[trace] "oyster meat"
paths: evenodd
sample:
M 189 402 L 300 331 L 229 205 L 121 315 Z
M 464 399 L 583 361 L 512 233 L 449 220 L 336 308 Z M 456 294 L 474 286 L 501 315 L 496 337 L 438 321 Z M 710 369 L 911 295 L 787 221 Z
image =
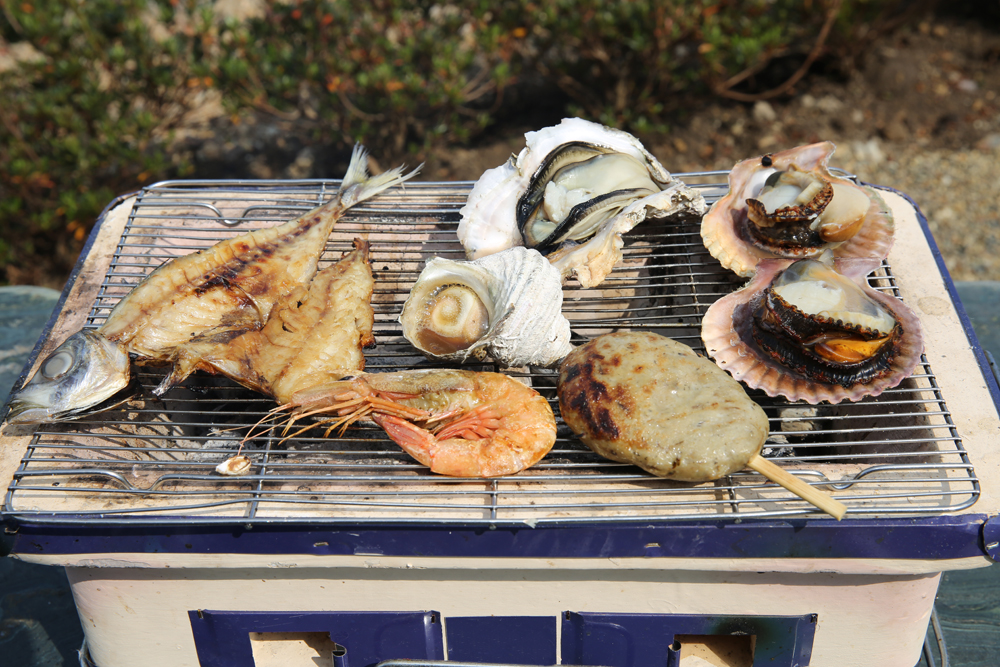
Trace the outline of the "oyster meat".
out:
M 826 250 L 833 250 L 835 256 L 884 259 L 893 243 L 893 222 L 890 212 L 876 190 L 833 176 L 826 166 L 836 147 L 830 142 L 820 142 L 741 162 L 730 172 L 728 193 L 714 204 L 703 220 L 701 232 L 706 248 L 726 267 L 745 277 L 752 276 L 759 259 L 780 257 L 796 259 L 815 256 Z
M 622 235 L 648 217 L 704 213 L 707 207 L 701 194 L 672 177 L 632 134 L 578 118 L 569 118 L 558 125 L 526 134 L 526 148 L 499 167 L 486 171 L 474 187 L 462 212 L 458 235 L 469 259 L 476 259 L 520 245 L 535 249 L 550 258 L 564 277 L 575 276 L 586 288 L 599 284 L 621 258 Z
M 736 378 L 771 395 L 815 403 L 825 400 L 835 404 L 845 399 L 856 401 L 897 385 L 912 373 L 922 354 L 922 335 L 918 318 L 901 301 L 869 287 L 864 277 L 880 264 L 878 260 L 834 259 L 829 252 L 816 259 L 760 261 L 754 279 L 744 288 L 714 303 L 703 318 L 702 337 L 709 355 Z
M 472 261 L 455 261 L 436 257 L 429 260 L 412 288 L 399 318 L 405 337 L 426 356 L 435 359 L 455 361 L 490 358 L 505 367 L 536 366 L 554 366 L 571 350 L 569 321 L 562 315 L 562 281 L 558 271 L 536 250 L 519 246 Z

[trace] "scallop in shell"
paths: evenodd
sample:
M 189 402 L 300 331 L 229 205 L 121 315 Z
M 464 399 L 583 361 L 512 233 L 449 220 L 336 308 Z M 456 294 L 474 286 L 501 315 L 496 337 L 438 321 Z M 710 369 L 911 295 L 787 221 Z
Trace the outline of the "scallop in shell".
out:
M 472 261 L 456 261 L 435 257 L 428 261 L 413 287 L 400 315 L 404 337 L 429 358 L 456 361 L 489 358 L 506 367 L 534 366 L 551 366 L 560 362 L 572 348 L 569 322 L 562 314 L 561 275 L 537 250 L 515 247 Z
M 736 379 L 767 394 L 810 403 L 856 401 L 895 386 L 911 374 L 919 362 L 923 350 L 921 329 L 917 316 L 899 300 L 869 287 L 864 277 L 880 264 L 880 260 L 834 259 L 828 253 L 820 259 L 786 260 L 762 260 L 757 266 L 755 277 L 742 289 L 723 298 L 711 306 L 702 321 L 702 337 L 709 355 Z
M 701 233 L 706 247 L 724 266 L 745 277 L 752 276 L 757 263 L 760 259 L 781 257 L 793 259 L 816 256 L 829 248 L 837 257 L 886 258 L 893 242 L 894 223 L 889 209 L 875 190 L 832 175 L 827 166 L 836 146 L 830 142 L 822 142 L 739 162 L 729 174 L 729 192 L 714 204 L 702 221 Z
M 564 277 L 575 276 L 586 288 L 599 284 L 621 258 L 622 236 L 648 217 L 663 217 L 682 213 L 703 214 L 707 207 L 701 194 L 672 177 L 632 134 L 578 118 L 570 118 L 553 127 L 526 133 L 526 148 L 499 167 L 486 171 L 474 187 L 462 212 L 458 235 L 469 259 L 475 259 L 519 245 L 537 249 L 555 263 Z

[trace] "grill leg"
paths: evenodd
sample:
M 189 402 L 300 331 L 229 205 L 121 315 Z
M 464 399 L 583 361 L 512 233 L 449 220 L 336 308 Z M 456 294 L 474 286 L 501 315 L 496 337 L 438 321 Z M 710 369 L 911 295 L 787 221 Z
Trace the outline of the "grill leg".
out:
M 938 657 L 939 655 L 941 662 L 940 667 L 950 667 L 950 663 L 947 650 L 944 634 L 936 611 L 936 607 L 932 607 L 929 632 L 924 644 L 923 650 L 924 662 L 927 667 L 938 667 L 937 663 L 934 656 L 934 645 L 936 644 Z M 933 632 L 934 642 L 931 641 L 931 634 Z

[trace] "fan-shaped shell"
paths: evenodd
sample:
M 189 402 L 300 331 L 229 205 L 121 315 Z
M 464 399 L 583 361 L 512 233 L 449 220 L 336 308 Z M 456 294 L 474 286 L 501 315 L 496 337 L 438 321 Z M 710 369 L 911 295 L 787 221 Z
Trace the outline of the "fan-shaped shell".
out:
M 477 259 L 515 246 L 526 245 L 517 222 L 517 204 L 534 177 L 546 170 L 550 156 L 569 144 L 582 144 L 629 156 L 645 165 L 651 179 L 661 191 L 633 201 L 619 213 L 607 221 L 587 241 L 567 241 L 549 255 L 560 259 L 558 265 L 563 277 L 576 276 L 586 288 L 599 284 L 621 258 L 622 235 L 648 217 L 660 217 L 682 213 L 703 214 L 707 207 L 701 194 L 677 180 L 631 134 L 578 118 L 568 118 L 558 125 L 526 134 L 526 147 L 502 165 L 485 172 L 475 185 L 461 213 L 458 235 L 469 259 Z
M 823 400 L 835 404 L 844 400 L 857 401 L 867 396 L 877 396 L 885 390 L 894 387 L 911 375 L 920 360 L 923 349 L 921 328 L 917 316 L 898 299 L 869 287 L 864 277 L 877 267 L 881 260 L 848 258 L 835 260 L 835 269 L 858 285 L 865 295 L 891 312 L 903 330 L 888 373 L 869 382 L 855 384 L 849 387 L 811 380 L 782 365 L 761 350 L 754 340 L 750 328 L 753 324 L 753 314 L 763 297 L 764 291 L 781 271 L 796 261 L 787 259 L 766 259 L 757 264 L 755 276 L 745 287 L 722 298 L 712 305 L 703 318 L 701 335 L 707 351 L 717 364 L 750 388 L 764 390 L 770 397 L 782 396 L 792 401 L 802 400 L 815 405 Z
M 785 249 L 779 252 L 762 246 L 753 239 L 747 229 L 748 211 L 747 199 L 757 198 L 769 175 L 795 167 L 802 171 L 813 172 L 836 187 L 862 192 L 871 202 L 859 230 L 847 240 L 829 243 L 826 247 L 832 249 L 835 257 L 885 259 L 894 241 L 894 223 L 890 210 L 876 190 L 832 175 L 827 166 L 836 146 L 828 141 L 800 147 L 740 162 L 729 173 L 729 192 L 713 205 L 702 221 L 701 233 L 706 248 L 725 267 L 744 277 L 752 277 L 757 262 L 763 259 L 779 257 L 796 258 L 818 255 L 824 248 Z
M 482 359 L 488 357 L 505 367 L 536 366 L 551 366 L 560 362 L 573 347 L 570 343 L 570 324 L 562 314 L 562 295 L 561 278 L 557 270 L 536 250 L 516 247 L 472 261 L 456 261 L 435 257 L 428 261 L 412 289 L 399 317 L 406 339 L 429 358 L 461 362 L 469 358 Z M 473 321 L 481 308 L 487 318 L 478 333 L 469 336 L 452 351 L 446 351 L 435 344 L 443 336 L 450 336 L 454 328 L 462 328 L 464 336 L 479 325 L 465 326 L 467 314 Z M 447 303 L 442 303 L 439 297 L 448 289 L 454 289 L 458 296 L 446 296 Z M 434 312 L 441 309 L 449 311 L 437 319 Z

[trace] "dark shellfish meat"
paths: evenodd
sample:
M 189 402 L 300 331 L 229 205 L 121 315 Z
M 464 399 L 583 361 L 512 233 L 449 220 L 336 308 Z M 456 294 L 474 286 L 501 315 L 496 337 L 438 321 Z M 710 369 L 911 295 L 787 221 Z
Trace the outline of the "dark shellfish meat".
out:
M 818 260 L 801 260 L 783 271 L 763 292 L 753 313 L 750 333 L 760 349 L 782 365 L 809 379 L 849 387 L 882 377 L 891 371 L 891 359 L 902 336 L 902 328 L 889 308 L 872 300 L 854 283 Z
M 816 403 L 823 401 L 857 400 L 895 386 L 912 373 L 922 355 L 922 335 L 918 317 L 899 300 L 869 287 L 864 277 L 880 264 L 873 260 L 832 260 L 828 253 L 821 260 L 761 260 L 754 279 L 745 287 L 715 302 L 702 321 L 702 337 L 709 355 L 735 378 L 770 395 Z
M 833 250 L 836 257 L 886 258 L 893 241 L 894 226 L 890 211 L 875 190 L 835 176 L 826 168 L 835 146 L 828 141 L 739 162 L 729 174 L 729 192 L 714 204 L 702 223 L 701 232 L 706 248 L 724 266 L 743 276 L 751 276 L 758 261 L 769 258 L 799 258 L 816 256 L 826 250 Z

